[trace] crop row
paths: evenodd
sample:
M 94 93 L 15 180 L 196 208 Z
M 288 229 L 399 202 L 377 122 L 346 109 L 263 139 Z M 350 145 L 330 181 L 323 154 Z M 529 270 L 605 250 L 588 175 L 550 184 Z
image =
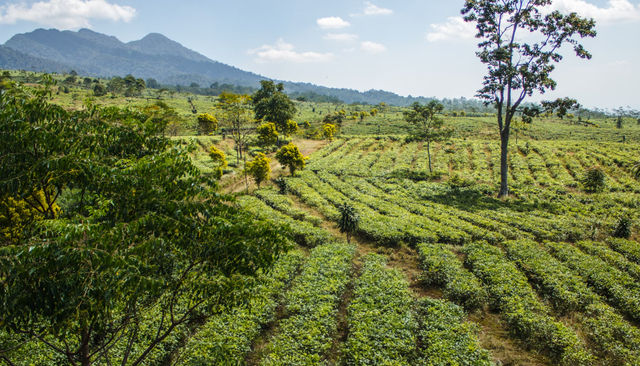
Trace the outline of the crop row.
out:
M 493 365 L 488 352 L 480 347 L 480 343 L 477 336 L 478 330 L 477 325 L 465 321 L 465 311 L 460 307 L 448 301 L 431 299 L 427 297 L 418 300 L 416 308 L 419 328 L 418 339 L 421 346 L 415 365 L 462 365 L 485 366 Z
M 608 242 L 609 246 L 614 250 L 620 253 L 625 256 L 628 260 L 640 265 L 640 244 L 637 242 L 623 239 L 615 238 L 611 238 Z
M 337 314 L 341 297 L 345 290 L 350 278 L 355 250 L 355 246 L 335 243 L 316 247 L 312 252 L 300 275 L 294 281 L 291 290 L 285 294 L 285 305 L 286 317 L 280 322 L 275 335 L 272 339 L 268 347 L 269 352 L 261 363 L 268 366 L 283 365 L 322 365 L 327 352 L 331 347 L 333 341 L 332 337 L 336 331 L 337 323 Z
M 530 241 L 511 241 L 504 244 L 507 254 L 529 278 L 537 287 L 542 296 L 559 311 L 563 313 L 572 313 L 577 311 L 582 314 L 587 336 L 592 340 L 591 344 L 596 348 L 599 356 L 605 360 L 606 364 L 638 364 L 640 360 L 640 331 L 629 323 L 611 307 L 592 291 L 582 279 L 548 253 L 540 248 L 540 244 Z
M 285 195 L 281 195 L 272 188 L 269 187 L 257 190 L 252 193 L 271 207 L 299 221 L 305 221 L 310 223 L 317 227 L 321 226 L 323 221 L 319 218 L 308 213 L 300 209 L 294 207 L 293 201 Z
M 236 365 L 243 364 L 247 354 L 251 349 L 251 345 L 260 333 L 265 325 L 274 320 L 276 308 L 282 291 L 291 281 L 304 260 L 304 255 L 296 250 L 279 259 L 268 275 L 263 276 L 260 286 L 254 292 L 259 295 L 251 299 L 249 305 L 233 311 L 214 316 L 195 334 L 188 341 L 178 357 L 180 364 L 192 366 L 201 365 Z
M 491 305 L 500 311 L 510 327 L 515 336 L 522 339 L 535 348 L 541 349 L 562 365 L 590 365 L 594 357 L 587 351 L 575 332 L 562 323 L 548 315 L 548 309 L 538 299 L 527 279 L 514 264 L 509 261 L 500 250 L 487 244 L 475 243 L 464 247 L 463 252 L 467 254 L 467 261 L 471 267 L 474 274 L 483 281 L 487 288 Z
M 243 209 L 261 219 L 267 220 L 281 224 L 288 225 L 293 235 L 294 239 L 298 244 L 313 247 L 329 242 L 333 240 L 332 236 L 324 229 L 318 228 L 309 222 L 296 220 L 270 207 L 259 199 L 251 196 L 242 196 L 237 199 L 237 204 Z
M 446 298 L 470 310 L 483 307 L 486 303 L 487 299 L 487 294 L 482 285 L 475 276 L 464 268 L 457 256 L 440 244 L 421 243 L 417 245 L 417 249 L 422 269 L 421 281 L 427 285 L 432 285 L 444 287 L 444 294 Z
M 411 358 L 416 346 L 416 333 L 418 326 L 412 309 L 414 301 L 408 289 L 408 283 L 399 271 L 385 268 L 386 257 L 376 254 L 369 254 L 363 258 L 363 263 L 361 275 L 356 281 L 352 300 L 347 310 L 347 317 L 349 328 L 349 336 L 345 344 L 343 352 L 347 365 L 411 365 Z
M 591 256 L 568 244 L 562 243 L 546 243 L 547 247 L 553 255 L 578 274 L 598 293 L 606 297 L 623 313 L 637 321 L 640 320 L 640 286 L 630 275 L 615 268 L 598 258 Z
M 626 272 L 636 280 L 640 280 L 640 265 L 637 264 L 628 260 L 621 254 L 609 248 L 609 247 L 602 243 L 586 241 L 576 242 L 576 246 L 586 253 L 599 258 L 608 264 L 622 271 Z

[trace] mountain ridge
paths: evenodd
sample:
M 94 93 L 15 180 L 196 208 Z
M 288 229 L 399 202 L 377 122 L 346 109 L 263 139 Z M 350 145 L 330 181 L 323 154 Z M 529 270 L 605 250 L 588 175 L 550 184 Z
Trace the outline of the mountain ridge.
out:
M 8 68 L 52 72 L 68 72 L 73 70 L 90 77 L 104 77 L 123 76 L 130 74 L 137 78 L 147 79 L 152 78 L 162 84 L 173 85 L 189 85 L 194 82 L 200 85 L 210 85 L 215 82 L 246 86 L 259 87 L 259 82 L 269 78 L 212 60 L 193 50 L 189 49 L 159 33 L 151 33 L 139 40 L 124 43 L 117 38 L 87 29 L 81 29 L 77 31 L 60 31 L 56 29 L 37 29 L 32 32 L 14 35 L 0 49 L 0 68 Z M 307 83 L 279 81 L 284 83 L 288 93 L 300 93 L 311 92 L 338 98 L 347 103 L 362 102 L 377 104 L 381 102 L 397 105 L 408 105 L 416 101 L 424 102 L 432 99 L 421 97 L 417 98 L 400 96 L 394 93 L 380 90 L 359 91 L 345 88 L 331 88 Z

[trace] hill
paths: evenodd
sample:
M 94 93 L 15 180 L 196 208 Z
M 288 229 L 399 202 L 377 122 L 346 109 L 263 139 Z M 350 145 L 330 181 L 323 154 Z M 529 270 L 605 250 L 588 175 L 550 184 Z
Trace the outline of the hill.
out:
M 0 52 L 0 68 L 53 72 L 67 72 L 74 70 L 84 75 L 95 77 L 123 76 L 131 74 L 138 78 L 154 78 L 161 84 L 187 86 L 195 83 L 207 87 L 215 82 L 244 86 L 259 87 L 259 81 L 269 78 L 212 60 L 160 34 L 152 33 L 139 40 L 125 43 L 114 37 L 81 28 L 78 32 L 38 29 L 33 32 L 15 35 L 5 43 Z M 405 97 L 389 92 L 378 90 L 362 92 L 356 90 L 330 88 L 307 83 L 298 83 L 283 81 L 288 93 L 315 93 L 336 98 L 348 103 L 359 103 L 378 104 L 382 102 L 405 107 L 416 101 L 425 102 L 432 98 L 421 98 Z

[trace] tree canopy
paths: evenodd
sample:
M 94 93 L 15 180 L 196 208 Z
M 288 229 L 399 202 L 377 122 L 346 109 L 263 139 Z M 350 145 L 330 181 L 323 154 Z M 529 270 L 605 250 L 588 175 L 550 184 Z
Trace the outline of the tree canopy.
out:
M 50 87 L 31 90 L 16 87 L 0 93 L 0 191 L 16 200 L 27 198 L 34 192 L 42 192 L 41 218 L 23 229 L 19 240 L 0 245 L 0 333 L 11 333 L 12 344 L 0 344 L 0 356 L 9 360 L 13 348 L 26 341 L 41 342 L 73 365 L 89 365 L 110 355 L 129 365 L 140 365 L 156 346 L 182 324 L 202 320 L 215 313 L 246 300 L 258 274 L 267 270 L 288 245 L 285 232 L 257 221 L 228 204 L 232 198 L 215 193 L 216 182 L 200 174 L 189 156 L 195 145 L 183 145 L 162 137 L 163 123 L 151 123 L 143 110 L 104 108 L 88 104 L 84 110 L 70 112 L 49 103 Z M 158 316 L 151 330 L 142 325 L 145 310 L 157 308 Z
M 417 102 L 412 105 L 412 110 L 404 111 L 404 116 L 407 121 L 411 123 L 413 128 L 410 132 L 414 138 L 427 142 L 427 148 L 429 164 L 429 171 L 432 172 L 432 167 L 430 151 L 430 143 L 437 142 L 449 138 L 453 135 L 454 131 L 452 128 L 445 128 L 443 119 L 438 117 L 437 114 L 443 112 L 444 106 L 435 100 L 431 100 L 427 105 L 422 105 Z
M 294 127 L 290 122 L 297 110 L 294 103 L 284 92 L 284 85 L 281 83 L 276 85 L 273 81 L 268 80 L 264 80 L 260 82 L 262 88 L 253 94 L 252 99 L 254 106 L 255 118 L 264 122 L 274 122 L 279 133 L 288 136 L 297 130 L 297 123 Z

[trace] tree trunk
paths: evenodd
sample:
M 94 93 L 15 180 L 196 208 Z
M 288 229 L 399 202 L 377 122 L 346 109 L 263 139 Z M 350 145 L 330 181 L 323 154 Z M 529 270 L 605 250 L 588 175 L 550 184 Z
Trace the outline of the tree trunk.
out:
M 428 153 L 429 169 L 430 175 L 432 172 L 432 163 L 430 153 L 430 142 L 431 141 L 427 140 L 427 149 Z
M 81 366 L 91 366 L 89 343 L 90 342 L 88 330 L 84 329 L 82 330 L 81 339 L 81 348 L 80 352 L 81 354 Z
M 500 191 L 497 197 L 505 197 L 509 195 L 508 180 L 508 152 L 509 132 L 510 132 L 508 128 L 505 128 L 501 133 L 501 159 L 500 174 L 501 180 Z

